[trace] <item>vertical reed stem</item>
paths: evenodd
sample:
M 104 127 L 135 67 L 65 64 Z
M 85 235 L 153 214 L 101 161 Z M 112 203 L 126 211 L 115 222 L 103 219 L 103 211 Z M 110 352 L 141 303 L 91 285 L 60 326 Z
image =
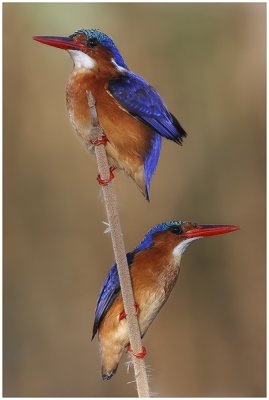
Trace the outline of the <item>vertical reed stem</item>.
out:
M 110 228 L 113 248 L 119 276 L 121 290 L 129 333 L 129 336 L 131 348 L 135 354 L 141 352 L 142 346 L 139 325 L 135 310 L 135 303 L 131 281 L 124 242 L 123 235 L 119 218 L 117 199 L 114 187 L 113 179 L 108 185 L 102 187 L 108 221 Z M 149 388 L 144 359 L 136 357 L 132 355 L 132 360 L 134 368 L 138 394 L 139 397 L 149 397 Z M 97 140 L 104 134 L 102 129 L 99 124 L 98 118 L 95 105 L 95 101 L 91 93 L 87 92 L 89 108 L 91 113 L 92 123 L 89 140 Z M 104 144 L 95 146 L 95 152 L 99 173 L 101 179 L 108 179 L 110 174 L 109 165 Z

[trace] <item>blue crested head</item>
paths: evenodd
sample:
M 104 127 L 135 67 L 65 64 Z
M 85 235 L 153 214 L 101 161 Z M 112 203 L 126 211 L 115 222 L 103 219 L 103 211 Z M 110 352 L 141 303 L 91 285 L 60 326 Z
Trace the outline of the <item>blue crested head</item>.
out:
M 174 233 L 179 234 L 183 233 L 182 229 L 182 225 L 186 223 L 187 222 L 179 221 L 170 221 L 162 223 L 161 223 L 149 230 L 143 239 L 138 245 L 135 249 L 134 252 L 136 252 L 149 248 L 153 245 L 153 236 L 157 233 L 159 232 L 170 231 Z
M 94 47 L 98 45 L 104 46 L 108 48 L 113 54 L 113 57 L 116 63 L 121 67 L 128 69 L 128 68 L 123 59 L 123 58 L 118 50 L 111 37 L 102 32 L 97 29 L 79 29 L 70 36 L 70 38 L 74 38 L 75 36 L 80 35 L 80 34 L 85 36 L 87 40 L 87 46 L 90 47 Z

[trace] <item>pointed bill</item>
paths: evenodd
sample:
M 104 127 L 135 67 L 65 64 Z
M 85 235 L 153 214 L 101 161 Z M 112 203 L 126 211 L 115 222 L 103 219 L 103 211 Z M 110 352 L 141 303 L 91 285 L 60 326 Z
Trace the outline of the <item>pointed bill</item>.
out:
M 240 227 L 235 225 L 197 225 L 195 228 L 185 232 L 184 236 L 188 238 L 201 237 L 211 236 L 223 234 L 232 232 L 240 229 Z
M 69 37 L 48 36 L 34 36 L 33 39 L 41 43 L 65 50 L 78 50 L 82 49 L 83 45 L 81 42 L 75 42 L 73 38 Z

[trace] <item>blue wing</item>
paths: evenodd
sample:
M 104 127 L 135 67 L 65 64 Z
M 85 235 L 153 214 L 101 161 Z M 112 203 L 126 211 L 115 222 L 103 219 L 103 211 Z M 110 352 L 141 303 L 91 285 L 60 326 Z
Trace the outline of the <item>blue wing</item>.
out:
M 186 133 L 176 119 L 167 109 L 161 97 L 153 87 L 141 77 L 127 70 L 117 79 L 111 80 L 108 85 L 108 90 L 120 104 L 124 108 L 131 114 L 144 122 L 148 125 L 152 127 L 155 132 L 166 138 L 181 144 L 183 139 L 186 135 Z
M 93 339 L 98 329 L 101 322 L 120 291 L 120 285 L 116 262 L 110 270 L 103 284 L 103 286 L 98 299 L 95 314 L 92 339 Z M 130 268 L 135 254 L 134 252 L 131 252 L 126 255 L 129 268 Z

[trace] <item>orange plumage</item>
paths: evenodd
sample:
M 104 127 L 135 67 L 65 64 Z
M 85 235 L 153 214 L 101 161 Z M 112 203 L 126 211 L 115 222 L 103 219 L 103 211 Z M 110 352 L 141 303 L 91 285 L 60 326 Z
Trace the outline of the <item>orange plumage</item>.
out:
M 67 106 L 71 121 L 80 138 L 89 146 L 89 138 L 91 127 L 91 117 L 86 93 L 90 91 L 95 101 L 100 124 L 109 141 L 105 146 L 111 167 L 116 167 L 123 170 L 134 180 L 145 197 L 149 200 L 151 179 L 157 165 L 161 149 L 162 136 L 181 145 L 186 133 L 177 120 L 168 110 L 161 97 L 143 78 L 129 70 L 113 41 L 110 37 L 103 33 L 94 29 L 82 29 L 67 37 L 36 36 L 34 40 L 56 47 L 67 50 L 74 62 L 74 67 L 67 85 Z
M 179 237 L 169 232 L 162 232 L 155 235 L 154 240 L 154 247 L 143 250 L 135 255 L 132 264 L 130 271 L 134 294 L 136 304 L 138 305 L 138 318 L 142 338 L 152 322 L 168 298 L 170 293 L 176 282 L 179 273 L 180 257 L 171 257 L 172 251 L 179 242 Z M 98 335 L 102 361 L 102 376 L 111 376 L 116 370 L 120 359 L 123 353 L 126 352 L 129 344 L 128 331 L 126 319 L 120 319 L 119 317 L 124 308 L 121 293 L 119 293 L 100 324 Z
M 188 222 L 172 221 L 155 226 L 149 231 L 141 242 L 132 252 L 127 254 L 134 294 L 135 302 L 138 307 L 138 319 L 142 338 L 154 319 L 167 300 L 176 282 L 180 269 L 181 256 L 190 243 L 202 237 L 221 234 L 240 229 L 232 225 L 199 225 Z M 93 338 L 98 330 L 98 336 L 102 361 L 102 376 L 104 380 L 110 379 L 115 372 L 122 354 L 127 350 L 129 343 L 127 324 L 126 319 L 122 318 L 124 308 L 120 288 L 116 263 L 109 272 L 104 284 L 97 303 L 93 333 Z
M 89 135 L 91 127 L 91 117 L 88 104 L 87 91 L 91 91 L 96 103 L 96 108 L 100 125 L 104 131 L 109 141 L 106 145 L 106 149 L 110 165 L 124 170 L 128 176 L 132 177 L 139 187 L 143 194 L 145 194 L 145 182 L 143 166 L 151 142 L 152 130 L 146 125 L 131 115 L 119 105 L 117 101 L 111 96 L 107 90 L 107 80 L 103 77 L 94 73 L 94 71 L 74 70 L 69 79 L 66 92 L 67 106 L 70 119 L 78 135 L 86 145 L 89 145 Z

